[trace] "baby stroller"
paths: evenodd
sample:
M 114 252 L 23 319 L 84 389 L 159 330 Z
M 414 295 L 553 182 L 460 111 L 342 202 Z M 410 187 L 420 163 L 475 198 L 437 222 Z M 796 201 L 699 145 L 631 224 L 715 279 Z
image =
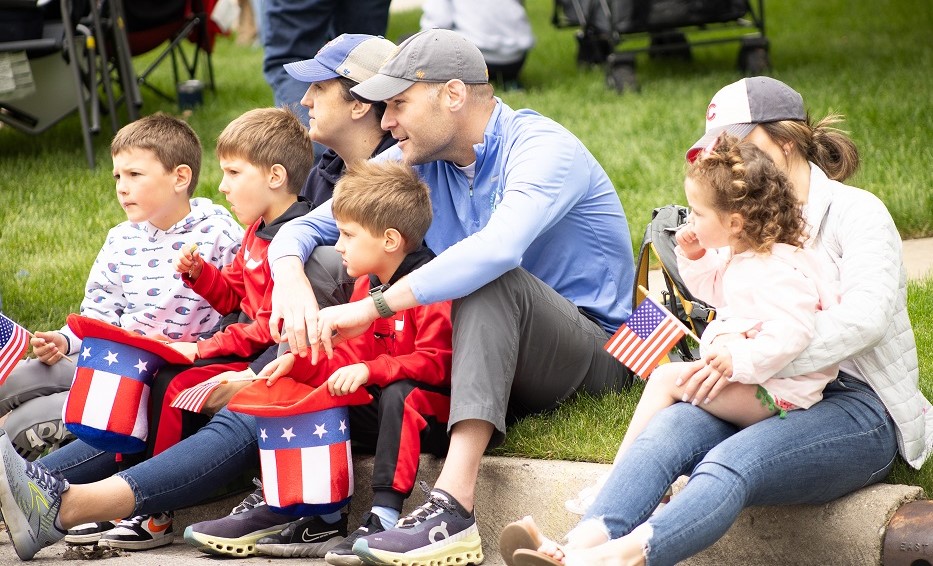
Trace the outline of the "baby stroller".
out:
M 635 71 L 636 53 L 647 52 L 653 57 L 691 59 L 691 46 L 739 42 L 738 68 L 747 75 L 760 74 L 770 68 L 769 44 L 765 35 L 764 0 L 556 0 L 553 22 L 556 27 L 579 27 L 576 37 L 578 44 L 577 61 L 582 64 L 605 64 L 607 85 L 619 92 L 626 90 L 637 91 L 638 87 Z M 625 40 L 648 39 L 647 47 L 617 49 Z

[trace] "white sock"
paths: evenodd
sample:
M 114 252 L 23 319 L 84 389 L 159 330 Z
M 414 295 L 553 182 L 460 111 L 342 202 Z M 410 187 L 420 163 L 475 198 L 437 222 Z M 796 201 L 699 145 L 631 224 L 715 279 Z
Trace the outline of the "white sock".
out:
M 382 506 L 373 506 L 371 512 L 379 517 L 382 523 L 385 528 L 391 528 L 398 522 L 400 515 L 400 511 L 390 508 Z

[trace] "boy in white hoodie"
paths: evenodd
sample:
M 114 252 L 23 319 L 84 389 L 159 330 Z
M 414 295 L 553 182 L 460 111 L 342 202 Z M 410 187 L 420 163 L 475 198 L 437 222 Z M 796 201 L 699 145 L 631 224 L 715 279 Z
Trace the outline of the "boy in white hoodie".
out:
M 244 232 L 227 210 L 205 198 L 192 198 L 200 171 L 202 148 L 197 135 L 186 122 L 159 112 L 126 125 L 116 134 L 111 145 L 117 198 L 128 219 L 110 230 L 89 273 L 79 313 L 147 336 L 175 340 L 195 341 L 220 321 L 220 315 L 176 275 L 172 264 L 183 245 L 195 245 L 206 260 L 220 267 L 234 259 Z M 31 460 L 72 437 L 62 424 L 62 411 L 76 367 L 62 358 L 77 356 L 82 343 L 66 325 L 57 330 L 35 332 L 31 342 L 35 358 L 24 359 L 0 386 L 0 415 L 5 415 L 2 425 L 20 453 Z

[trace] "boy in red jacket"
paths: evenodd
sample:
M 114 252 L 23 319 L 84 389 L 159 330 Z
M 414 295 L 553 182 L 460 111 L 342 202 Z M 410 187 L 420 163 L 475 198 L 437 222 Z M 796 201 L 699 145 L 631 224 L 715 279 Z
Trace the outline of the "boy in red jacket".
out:
M 371 296 L 381 316 L 366 332 L 335 347 L 332 356 L 313 365 L 310 358 L 298 358 L 287 352 L 259 372 L 271 383 L 285 375 L 316 386 L 326 382 L 332 395 L 345 395 L 365 386 L 375 400 L 369 405 L 351 407 L 351 435 L 354 441 L 375 449 L 373 476 L 373 509 L 363 517 L 363 524 L 343 540 L 346 518 L 340 515 L 305 518 L 287 525 L 281 532 L 258 539 L 254 552 L 276 556 L 323 556 L 331 564 L 361 564 L 351 549 L 356 539 L 395 525 L 404 501 L 412 492 L 422 449 L 443 456 L 447 447 L 446 423 L 449 415 L 451 344 L 450 302 L 442 302 L 393 313 L 381 301 L 381 294 L 387 287 L 435 256 L 422 242 L 433 217 L 428 189 L 411 167 L 396 162 L 361 162 L 351 165 L 336 186 L 331 206 L 340 233 L 335 248 L 341 254 L 349 276 L 358 277 L 351 302 Z M 242 545 L 246 542 L 236 528 L 243 524 L 273 528 L 289 519 L 260 505 L 248 511 L 254 517 L 231 516 L 190 526 L 184 538 L 205 551 L 214 552 L 221 545 Z M 239 549 L 236 556 L 253 549 Z

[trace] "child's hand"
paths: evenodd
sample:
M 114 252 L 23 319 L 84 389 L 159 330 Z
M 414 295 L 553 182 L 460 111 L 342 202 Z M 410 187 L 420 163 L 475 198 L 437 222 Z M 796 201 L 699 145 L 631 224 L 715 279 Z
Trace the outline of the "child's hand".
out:
M 166 345 L 175 350 L 193 362 L 198 358 L 198 350 L 197 343 L 193 342 L 171 342 Z
M 280 377 L 287 376 L 294 367 L 295 359 L 294 354 L 288 352 L 273 360 L 269 363 L 257 374 L 262 377 L 268 377 L 267 384 L 269 386 L 273 385 Z
M 226 406 L 234 395 L 241 390 L 253 382 L 247 379 L 256 376 L 251 369 L 247 368 L 245 370 L 239 371 L 229 371 L 220 373 L 209 380 L 223 383 L 211 391 L 202 408 L 200 413 L 212 416 Z
M 33 351 L 37 359 L 49 366 L 53 365 L 62 359 L 65 355 L 67 347 L 67 341 L 64 335 L 56 331 L 51 332 L 36 332 L 30 340 Z
M 175 268 L 177 272 L 188 275 L 191 280 L 197 280 L 203 270 L 204 262 L 200 255 L 196 253 L 197 249 L 197 244 L 193 244 L 189 246 L 183 246 L 179 255 L 175 262 Z
M 733 362 L 731 354 L 726 347 L 721 345 L 714 348 L 704 356 L 704 361 L 711 367 L 724 377 L 729 378 L 733 375 Z
M 343 367 L 337 370 L 329 377 L 327 382 L 329 392 L 333 395 L 340 396 L 355 392 L 361 386 L 367 383 L 370 375 L 368 367 L 362 363 L 358 363 Z
M 700 244 L 695 232 L 691 221 L 689 221 L 679 229 L 675 234 L 675 239 L 677 243 L 686 257 L 691 260 L 699 259 L 705 255 L 705 250 Z

